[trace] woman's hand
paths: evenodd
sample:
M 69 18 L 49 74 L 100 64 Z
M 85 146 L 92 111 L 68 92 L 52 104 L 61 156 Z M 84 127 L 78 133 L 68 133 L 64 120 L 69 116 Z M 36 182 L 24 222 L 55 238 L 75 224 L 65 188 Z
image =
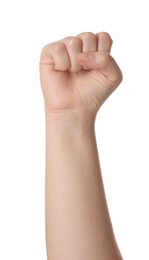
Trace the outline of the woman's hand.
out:
M 40 77 L 42 89 L 45 101 L 46 113 L 55 112 L 63 112 L 67 110 L 73 110 L 89 112 L 96 114 L 98 110 L 111 93 L 115 90 L 122 80 L 122 73 L 114 59 L 110 56 L 110 51 L 112 43 L 111 37 L 105 32 L 94 34 L 90 32 L 85 32 L 73 37 L 67 37 L 63 39 L 47 45 L 42 49 L 40 60 Z

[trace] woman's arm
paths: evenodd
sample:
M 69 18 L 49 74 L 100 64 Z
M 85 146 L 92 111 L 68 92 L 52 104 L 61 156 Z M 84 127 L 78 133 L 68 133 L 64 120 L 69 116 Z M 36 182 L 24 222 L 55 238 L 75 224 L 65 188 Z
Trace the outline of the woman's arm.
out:
M 114 236 L 106 201 L 99 162 L 94 128 L 97 111 L 108 97 L 116 88 L 120 83 L 122 79 L 121 71 L 116 63 L 109 53 L 111 48 L 112 42 L 110 36 L 106 33 L 99 33 L 95 35 L 92 33 L 82 33 L 75 37 L 68 37 L 44 47 L 41 54 L 40 65 L 40 70 L 41 84 L 45 102 L 46 134 L 46 185 L 45 189 L 46 207 L 46 240 L 48 260 L 121 260 L 122 258 Z
M 46 115 L 46 217 L 47 251 L 49 260 L 103 260 L 118 260 L 122 259 L 115 240 L 109 215 L 104 190 L 97 151 L 94 128 L 94 123 L 92 119 L 87 119 L 87 115 L 76 116 L 70 111 L 66 114 Z

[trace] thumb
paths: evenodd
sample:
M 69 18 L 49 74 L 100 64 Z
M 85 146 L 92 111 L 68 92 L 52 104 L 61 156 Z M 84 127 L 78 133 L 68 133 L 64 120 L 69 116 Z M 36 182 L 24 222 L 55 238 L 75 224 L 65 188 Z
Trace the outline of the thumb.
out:
M 106 51 L 101 50 L 103 51 L 93 52 L 89 52 L 79 53 L 77 56 L 78 61 L 80 65 L 84 66 L 89 70 L 97 70 L 101 72 L 110 82 L 112 85 L 113 86 L 117 86 L 121 83 L 122 79 L 122 73 L 119 67 L 116 62 L 110 54 Z

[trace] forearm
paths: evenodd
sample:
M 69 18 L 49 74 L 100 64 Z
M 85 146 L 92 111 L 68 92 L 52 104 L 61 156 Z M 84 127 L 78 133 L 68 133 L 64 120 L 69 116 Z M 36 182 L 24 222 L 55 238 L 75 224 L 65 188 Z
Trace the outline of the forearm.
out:
M 46 115 L 46 231 L 48 258 L 50 260 L 118 260 L 122 259 L 117 246 L 115 240 L 109 215 L 103 186 L 97 149 L 94 128 L 94 122 L 93 117 L 87 119 L 85 114 L 78 118 L 76 115 L 70 116 L 68 111 L 63 118 L 60 114 L 50 115 Z

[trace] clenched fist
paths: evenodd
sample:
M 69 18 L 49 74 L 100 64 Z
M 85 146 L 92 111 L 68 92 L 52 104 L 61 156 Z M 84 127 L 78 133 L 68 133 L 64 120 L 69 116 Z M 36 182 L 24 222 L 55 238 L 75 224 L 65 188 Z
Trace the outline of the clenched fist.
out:
M 111 93 L 115 90 L 122 80 L 122 74 L 117 64 L 110 54 L 112 42 L 111 37 L 105 32 L 94 34 L 90 32 L 83 32 L 74 37 L 68 37 L 47 45 L 43 47 L 40 58 L 40 75 L 41 85 L 45 101 L 46 113 L 53 112 L 70 110 L 85 111 L 96 114 L 98 110 Z

